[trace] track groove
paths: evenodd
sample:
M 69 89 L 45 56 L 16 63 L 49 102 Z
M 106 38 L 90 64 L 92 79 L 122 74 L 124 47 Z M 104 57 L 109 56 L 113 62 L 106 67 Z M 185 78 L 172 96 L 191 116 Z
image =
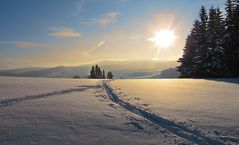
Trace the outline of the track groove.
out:
M 142 117 L 147 120 L 161 127 L 162 127 L 176 135 L 181 137 L 196 144 L 203 145 L 225 145 L 225 144 L 219 141 L 209 137 L 205 136 L 205 134 L 200 131 L 196 129 L 192 129 L 185 126 L 176 122 L 165 119 L 157 115 L 137 107 L 131 104 L 120 99 L 120 97 L 114 93 L 112 88 L 109 86 L 107 81 L 104 81 L 103 83 L 103 87 L 106 91 L 108 95 L 108 98 L 113 102 L 121 106 L 126 109 L 126 110 L 131 112 Z
M 0 107 L 10 106 L 18 103 L 30 100 L 38 99 L 43 98 L 47 98 L 51 96 L 59 95 L 70 94 L 68 93 L 79 92 L 84 91 L 88 89 L 99 87 L 100 86 L 77 86 L 81 88 L 72 88 L 64 90 L 56 91 L 43 94 L 34 95 L 30 95 L 22 97 L 14 98 L 9 98 L 1 100 L 0 101 Z

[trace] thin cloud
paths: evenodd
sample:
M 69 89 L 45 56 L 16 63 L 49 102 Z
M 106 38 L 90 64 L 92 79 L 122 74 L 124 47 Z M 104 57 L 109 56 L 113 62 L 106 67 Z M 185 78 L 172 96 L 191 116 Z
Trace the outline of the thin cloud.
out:
M 19 41 L 17 42 L 16 43 L 17 47 L 22 48 L 40 48 L 45 47 L 41 44 L 35 43 L 27 41 Z
M 104 45 L 105 41 L 104 39 L 103 41 L 99 42 L 96 46 L 90 49 L 89 48 L 89 52 L 91 52 L 98 48 L 102 47 Z
M 99 21 L 99 22 L 101 26 L 106 26 L 111 23 L 114 23 L 117 19 L 117 18 L 120 13 L 118 12 L 110 12 L 112 13 L 105 14 Z
M 82 36 L 82 35 L 81 33 L 76 31 L 71 28 L 59 27 L 60 28 L 55 28 L 54 32 L 50 33 L 50 36 L 52 36 L 56 38 L 78 38 Z
M 41 44 L 28 41 L 0 41 L 0 44 L 5 45 L 14 46 L 18 48 L 44 48 L 45 46 Z
M 87 25 L 98 24 L 101 26 L 106 26 L 113 23 L 117 21 L 117 19 L 120 14 L 120 12 L 111 12 L 103 15 L 99 18 L 92 18 L 88 20 L 81 20 L 80 23 L 81 24 Z
M 96 46 L 101 47 L 105 42 L 105 41 L 102 41 Z

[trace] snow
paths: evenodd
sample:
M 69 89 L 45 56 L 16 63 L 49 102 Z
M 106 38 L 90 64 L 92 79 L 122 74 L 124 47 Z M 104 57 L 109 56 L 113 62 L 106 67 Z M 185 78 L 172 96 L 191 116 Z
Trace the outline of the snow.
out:
M 238 108 L 239 81 L 229 80 L 203 80 L 181 79 L 139 80 L 105 80 L 73 79 L 31 78 L 4 77 L 0 77 L 0 145 L 19 145 L 32 144 L 36 145 L 47 144 L 60 144 L 64 145 L 71 144 L 97 144 L 103 145 L 120 144 L 137 144 L 141 145 L 156 144 L 173 144 L 177 145 L 190 144 L 238 144 L 239 132 L 239 128 L 238 124 L 239 120 Z
M 149 110 L 161 117 L 180 124 L 181 123 L 187 124 L 199 129 L 209 136 L 214 136 L 218 139 L 223 139 L 227 142 L 235 143 L 239 143 L 239 104 L 239 91 L 238 78 L 236 81 L 216 79 L 216 80 L 175 79 L 160 79 L 158 80 L 117 80 L 110 82 L 110 85 L 117 95 L 127 102 L 136 106 Z M 219 132 L 219 136 L 215 136 L 215 132 Z
M 80 80 L 80 83 L 78 79 L 67 79 L 53 78 L 49 79 L 43 78 L 32 78 L 28 77 L 24 78 L 20 77 L 0 77 L 0 99 L 7 98 L 12 98 L 29 95 L 39 94 L 51 92 L 53 90 L 63 90 L 67 88 L 73 88 L 81 84 L 88 85 L 95 85 L 95 80 Z
M 0 103 L 0 145 L 18 145 L 35 144 L 39 145 L 46 144 L 54 144 L 61 145 L 73 144 L 77 145 L 81 144 L 98 145 L 109 145 L 114 144 L 118 145 L 127 144 L 146 144 L 177 144 L 172 140 L 168 140 L 166 139 L 172 135 L 162 134 L 159 130 L 155 130 L 154 126 L 141 117 L 127 111 L 109 100 L 105 91 L 102 87 L 98 87 L 101 82 L 99 80 L 63 79 L 20 78 L 0 77 L 1 94 Z M 145 122 L 146 125 L 137 123 L 137 121 Z M 178 141 L 189 142 L 183 139 L 178 139 Z M 13 99 L 14 102 L 8 101 Z

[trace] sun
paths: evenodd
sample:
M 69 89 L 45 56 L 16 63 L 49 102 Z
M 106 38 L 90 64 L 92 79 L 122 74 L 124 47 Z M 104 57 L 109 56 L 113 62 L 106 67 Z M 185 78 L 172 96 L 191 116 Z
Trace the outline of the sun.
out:
M 176 37 L 173 31 L 169 29 L 162 29 L 160 30 L 155 32 L 154 36 L 150 38 L 148 38 L 149 41 L 154 42 L 157 47 L 160 48 L 166 48 L 172 45 L 174 42 L 176 38 Z

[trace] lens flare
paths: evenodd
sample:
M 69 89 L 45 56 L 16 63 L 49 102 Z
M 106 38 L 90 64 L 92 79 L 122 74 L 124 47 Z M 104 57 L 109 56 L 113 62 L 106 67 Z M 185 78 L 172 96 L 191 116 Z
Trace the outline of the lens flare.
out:
M 157 47 L 160 48 L 166 48 L 172 45 L 174 42 L 176 38 L 176 37 L 173 31 L 168 29 L 162 29 L 158 31 L 156 31 L 154 36 L 150 38 L 148 38 L 149 41 L 154 42 Z

